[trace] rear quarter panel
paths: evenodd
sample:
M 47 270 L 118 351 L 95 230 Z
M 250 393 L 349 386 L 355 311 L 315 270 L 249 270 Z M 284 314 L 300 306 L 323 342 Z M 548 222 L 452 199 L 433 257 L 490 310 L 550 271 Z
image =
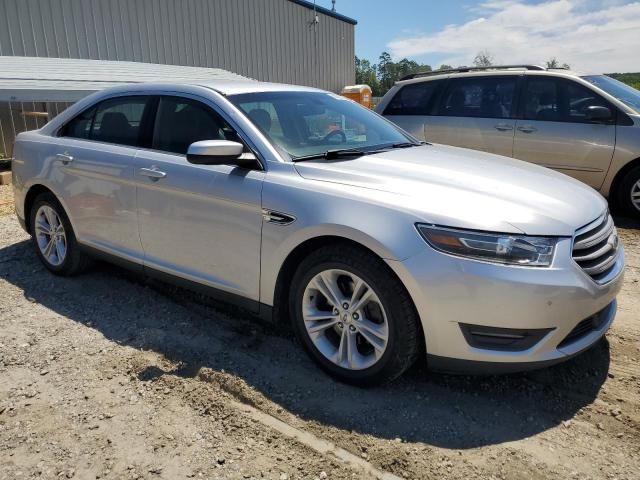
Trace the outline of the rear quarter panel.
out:
M 56 192 L 50 180 L 52 175 L 53 165 L 57 143 L 57 139 L 46 135 L 42 135 L 39 131 L 21 132 L 16 138 L 14 149 L 14 158 L 12 162 L 14 195 L 16 208 L 16 213 L 19 217 L 28 221 L 25 217 L 25 198 L 28 191 L 34 185 L 39 184 L 51 189 L 58 197 L 60 192 Z

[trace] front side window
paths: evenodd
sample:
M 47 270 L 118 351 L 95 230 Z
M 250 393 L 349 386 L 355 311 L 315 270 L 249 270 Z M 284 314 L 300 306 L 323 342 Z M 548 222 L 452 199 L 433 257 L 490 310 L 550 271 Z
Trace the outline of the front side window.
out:
M 319 154 L 331 149 L 346 149 L 371 150 L 399 143 L 405 143 L 413 140 L 388 121 L 352 101 L 340 96 L 322 92 L 288 91 L 279 92 L 262 92 L 232 95 L 228 97 L 276 147 L 293 158 Z
M 599 95 L 592 90 L 581 85 L 575 82 L 565 82 L 566 86 L 568 121 L 573 122 L 587 123 L 591 121 L 587 116 L 587 108 L 591 106 L 600 106 L 610 108 L 609 104 Z
M 408 84 L 400 88 L 383 112 L 386 115 L 428 115 L 429 111 L 430 103 L 437 88 L 441 83 L 440 81 L 428 81 L 416 83 Z
M 511 117 L 516 83 L 516 76 L 508 77 L 476 77 L 458 78 L 451 80 L 443 97 L 438 111 L 438 115 L 462 117 L 507 118 Z
M 198 141 L 207 140 L 226 140 L 239 141 L 235 132 L 222 117 L 209 107 L 197 101 L 180 97 L 171 97 L 167 96 L 160 99 L 153 133 L 152 148 L 185 156 L 190 145 Z
M 590 89 L 573 81 L 550 77 L 529 77 L 527 81 L 527 85 L 523 93 L 523 113 L 524 119 L 529 120 L 581 123 L 590 123 L 586 110 L 591 106 L 603 106 L 611 109 L 609 104 L 599 95 Z
M 81 113 L 64 126 L 61 132 L 61 136 L 105 142 L 130 146 L 139 146 L 140 142 L 142 121 L 145 110 L 150 102 L 150 97 L 133 96 L 108 99 Z

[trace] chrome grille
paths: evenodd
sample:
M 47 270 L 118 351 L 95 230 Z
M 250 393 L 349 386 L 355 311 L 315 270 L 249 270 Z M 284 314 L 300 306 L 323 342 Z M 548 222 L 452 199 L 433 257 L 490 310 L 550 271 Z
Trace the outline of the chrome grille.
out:
M 612 218 L 610 214 L 607 212 L 596 220 L 577 231 L 574 239 L 572 256 L 575 262 L 590 276 L 598 283 L 603 283 L 607 280 L 607 276 L 615 266 L 618 255 L 618 241 L 617 232 Z

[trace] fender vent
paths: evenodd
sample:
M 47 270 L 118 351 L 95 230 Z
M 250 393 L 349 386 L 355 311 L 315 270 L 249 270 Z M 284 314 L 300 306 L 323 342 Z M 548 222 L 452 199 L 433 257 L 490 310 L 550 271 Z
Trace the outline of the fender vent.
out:
M 296 219 L 292 216 L 287 214 L 266 209 L 262 209 L 263 221 L 267 223 L 271 223 L 281 225 L 287 225 L 293 223 Z

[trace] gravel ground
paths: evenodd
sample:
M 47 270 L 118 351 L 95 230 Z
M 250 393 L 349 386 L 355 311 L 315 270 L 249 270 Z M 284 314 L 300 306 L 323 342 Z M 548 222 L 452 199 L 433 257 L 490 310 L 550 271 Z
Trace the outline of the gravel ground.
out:
M 0 185 L 0 216 L 4 215 L 8 215 L 14 213 L 13 196 L 13 190 L 11 185 Z
M 363 470 L 368 464 L 399 477 L 441 479 L 590 479 L 640 479 L 640 224 L 618 220 L 628 263 L 618 316 L 607 338 L 583 355 L 564 364 L 534 373 L 495 377 L 446 376 L 427 373 L 421 363 L 394 384 L 366 391 L 333 382 L 312 364 L 294 341 L 243 312 L 166 285 L 148 281 L 115 267 L 99 264 L 78 278 L 54 278 L 40 264 L 13 214 L 0 216 L 0 479 L 41 478 L 120 479 L 373 478 Z M 337 455 L 282 433 L 263 418 L 281 420 L 295 432 L 308 432 L 348 451 L 362 461 L 360 466 L 340 460 Z

